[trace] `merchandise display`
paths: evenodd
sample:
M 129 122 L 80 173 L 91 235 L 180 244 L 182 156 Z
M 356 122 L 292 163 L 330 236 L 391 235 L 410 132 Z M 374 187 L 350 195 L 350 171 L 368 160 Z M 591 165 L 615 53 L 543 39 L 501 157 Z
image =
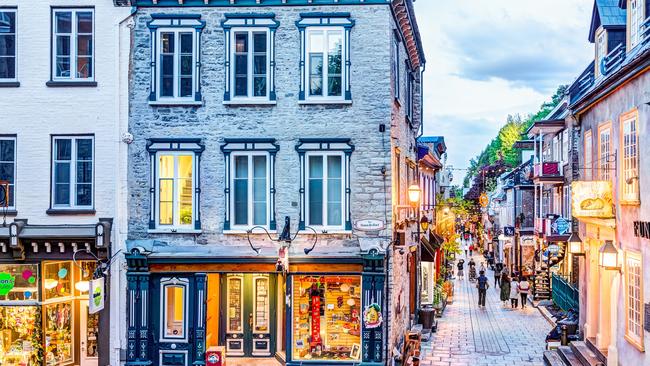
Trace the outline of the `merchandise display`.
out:
M 360 312 L 361 306 L 361 276 L 331 276 L 295 276 L 293 280 L 293 331 L 294 335 L 293 358 L 297 360 L 322 360 L 341 361 L 358 360 L 360 356 L 361 332 Z
M 40 309 L 34 306 L 0 306 L 0 365 L 7 366 L 40 366 L 39 357 L 39 345 L 37 340 L 39 332 L 39 322 L 37 322 Z
M 63 302 L 44 306 L 44 314 L 45 362 L 46 365 L 57 365 L 61 363 L 71 362 L 73 358 L 72 315 L 72 302 Z

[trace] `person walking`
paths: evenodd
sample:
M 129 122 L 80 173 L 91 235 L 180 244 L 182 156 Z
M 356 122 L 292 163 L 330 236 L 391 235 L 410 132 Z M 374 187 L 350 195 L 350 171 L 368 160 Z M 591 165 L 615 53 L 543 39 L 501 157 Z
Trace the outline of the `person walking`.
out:
M 502 266 L 501 265 L 500 267 L 498 263 L 494 268 L 494 278 L 495 288 L 500 287 L 501 287 L 500 281 L 501 281 L 502 270 Z
M 519 292 L 521 299 L 521 305 L 522 309 L 526 307 L 528 293 L 529 293 L 530 284 L 527 280 L 526 277 L 522 277 L 520 282 L 519 283 Z
M 487 277 L 486 278 L 485 273 L 484 271 L 480 271 L 477 283 L 479 303 L 478 302 L 479 307 L 483 306 L 485 309 L 486 295 L 487 290 L 489 287 L 489 281 Z
M 459 279 L 462 280 L 464 279 L 464 259 L 463 261 L 462 259 L 458 261 L 457 266 L 457 274 Z
M 507 303 L 507 302 L 510 298 L 510 294 L 511 284 L 510 279 L 506 271 L 501 272 L 500 281 L 500 299 L 502 302 L 505 307 Z
M 510 283 L 510 294 L 511 306 L 514 310 L 518 307 L 519 289 L 519 284 L 517 280 L 513 277 L 511 282 Z

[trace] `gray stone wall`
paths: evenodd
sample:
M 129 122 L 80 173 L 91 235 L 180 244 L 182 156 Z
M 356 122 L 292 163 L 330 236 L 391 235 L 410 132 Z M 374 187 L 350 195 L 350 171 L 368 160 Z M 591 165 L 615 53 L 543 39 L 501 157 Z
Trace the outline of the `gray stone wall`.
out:
M 248 246 L 245 235 L 224 234 L 224 156 L 220 150 L 225 138 L 275 138 L 280 146 L 276 162 L 276 217 L 280 230 L 284 216 L 290 216 L 295 231 L 299 214 L 299 161 L 295 146 L 300 138 L 350 138 L 355 147 L 351 157 L 351 201 L 352 221 L 367 218 L 386 220 L 386 230 L 373 234 L 355 231 L 350 235 L 319 235 L 318 252 L 336 253 L 338 249 L 349 251 L 359 247 L 357 238 L 372 235 L 386 247 L 390 241 L 391 215 L 391 139 L 390 132 L 392 104 L 390 43 L 392 39 L 391 16 L 390 8 L 386 5 L 338 6 L 223 8 L 139 8 L 133 32 L 133 44 L 129 130 L 135 137 L 130 149 L 129 172 L 129 238 L 134 239 L 154 238 L 176 245 L 197 245 Z M 148 234 L 150 165 L 145 139 L 157 137 L 199 137 L 206 146 L 201 159 L 201 234 Z M 226 12 L 261 13 L 274 12 L 280 24 L 276 34 L 276 76 L 277 106 L 226 106 L 222 104 L 224 91 L 224 34 L 220 24 Z M 351 79 L 353 104 L 348 106 L 330 105 L 298 105 L 300 44 L 299 33 L 295 23 L 303 12 L 349 12 L 356 23 L 351 32 Z M 201 87 L 204 103 L 201 107 L 150 106 L 148 102 L 150 75 L 150 33 L 147 25 L 151 13 L 199 13 L 206 24 L 201 37 Z M 312 242 L 301 238 L 292 252 L 302 252 L 299 246 Z M 380 124 L 386 124 L 386 132 L 379 133 Z M 255 238 L 261 246 L 266 235 Z M 386 167 L 386 174 L 382 174 L 382 167 Z

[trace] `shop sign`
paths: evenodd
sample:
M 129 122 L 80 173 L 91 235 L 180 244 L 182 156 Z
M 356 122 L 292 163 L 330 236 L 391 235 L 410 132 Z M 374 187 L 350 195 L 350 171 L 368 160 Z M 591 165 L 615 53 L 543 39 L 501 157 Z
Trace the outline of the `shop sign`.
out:
M 369 305 L 364 309 L 363 318 L 364 324 L 364 328 L 369 329 L 373 329 L 377 328 L 381 326 L 383 322 L 383 317 L 380 305 L 375 303 Z
M 534 237 L 530 236 L 522 236 L 521 239 L 521 246 L 533 246 L 535 245 L 535 241 Z
M 93 314 L 98 312 L 104 309 L 105 297 L 105 281 L 104 277 L 100 277 L 100 278 L 89 281 L 89 314 Z
M 479 198 L 479 202 L 481 206 L 482 207 L 484 208 L 488 206 L 489 202 L 489 199 L 486 193 L 485 192 L 481 194 Z
M 8 294 L 14 287 L 15 283 L 15 277 L 9 273 L 5 272 L 0 272 L 0 296 L 4 296 Z
M 509 236 L 511 237 L 515 235 L 515 228 L 512 226 L 505 226 L 504 229 L 504 236 Z
M 650 222 L 646 222 L 636 221 L 633 223 L 634 231 L 634 236 L 637 237 L 641 238 L 650 239 Z
M 385 228 L 385 224 L 382 220 L 370 219 L 362 219 L 355 222 L 355 227 L 357 230 L 364 231 L 377 231 L 382 230 Z
M 548 247 L 549 252 L 552 254 L 558 254 L 559 252 L 559 245 L 555 244 L 550 244 Z
M 574 217 L 609 218 L 614 218 L 613 204 L 612 185 L 610 181 L 574 181 L 571 186 L 572 194 L 572 213 Z
M 566 219 L 562 217 L 558 217 L 552 222 L 551 227 L 553 233 L 560 235 L 564 235 L 569 232 L 570 224 L 570 222 Z

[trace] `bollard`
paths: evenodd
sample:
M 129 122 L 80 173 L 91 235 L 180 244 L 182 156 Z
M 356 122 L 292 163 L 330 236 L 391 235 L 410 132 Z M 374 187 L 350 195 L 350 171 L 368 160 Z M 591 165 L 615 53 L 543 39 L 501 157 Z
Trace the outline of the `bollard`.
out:
M 562 346 L 567 346 L 569 342 L 568 343 L 567 325 L 563 324 L 562 326 L 561 324 L 561 342 Z

